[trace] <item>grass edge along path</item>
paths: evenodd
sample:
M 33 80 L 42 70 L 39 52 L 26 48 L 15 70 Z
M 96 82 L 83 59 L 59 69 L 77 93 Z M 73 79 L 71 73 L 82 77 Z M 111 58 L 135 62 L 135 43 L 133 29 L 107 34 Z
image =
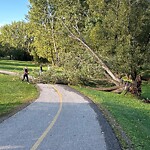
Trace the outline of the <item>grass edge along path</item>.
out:
M 73 88 L 88 97 L 99 107 L 112 127 L 119 141 L 122 146 L 122 149 L 128 149 L 145 150 L 149 150 L 150 148 L 149 142 L 150 140 L 150 127 L 149 129 L 150 121 L 150 105 L 143 102 L 130 95 L 124 95 L 105 92 L 93 90 L 87 88 L 81 87 L 77 87 L 73 86 Z
M 0 100 L 0 122 L 1 122 L 14 114 L 20 110 L 24 108 L 36 99 L 39 95 L 39 90 L 36 85 L 32 84 L 28 84 L 27 82 L 22 82 L 18 77 L 7 75 L 0 74 L 0 89 L 1 93 Z

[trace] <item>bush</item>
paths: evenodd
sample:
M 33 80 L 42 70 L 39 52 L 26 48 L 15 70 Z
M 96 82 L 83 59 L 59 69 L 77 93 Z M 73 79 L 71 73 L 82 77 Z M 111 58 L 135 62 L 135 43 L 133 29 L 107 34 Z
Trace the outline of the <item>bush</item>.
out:
M 50 83 L 57 84 L 64 84 L 77 85 L 81 84 L 80 85 L 92 86 L 95 87 L 99 85 L 99 84 L 104 87 L 107 86 L 108 82 L 103 80 L 104 81 L 98 80 L 100 79 L 91 72 L 91 74 L 84 68 L 77 69 L 71 70 L 73 69 L 65 69 L 61 67 L 59 67 L 51 66 L 49 71 L 43 72 L 41 76 L 37 75 L 39 76 L 37 81 L 36 82 Z M 98 79 L 96 79 L 97 77 Z
M 62 70 L 61 71 L 59 67 L 59 69 L 55 67 L 51 67 L 50 70 L 46 71 L 48 72 L 42 72 L 44 73 L 40 76 L 40 80 L 41 78 L 42 82 L 47 83 L 51 83 L 64 84 L 68 84 L 68 77 L 66 73 Z

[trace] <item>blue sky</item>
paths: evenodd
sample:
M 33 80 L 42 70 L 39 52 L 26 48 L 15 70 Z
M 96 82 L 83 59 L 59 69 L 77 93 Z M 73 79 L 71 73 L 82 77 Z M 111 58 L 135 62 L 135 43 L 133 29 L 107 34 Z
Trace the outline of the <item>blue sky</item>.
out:
M 28 12 L 28 7 L 29 3 L 28 0 L 0 0 L 0 26 L 1 26 L 5 24 L 9 24 L 14 21 L 20 21 L 25 20 L 25 16 Z

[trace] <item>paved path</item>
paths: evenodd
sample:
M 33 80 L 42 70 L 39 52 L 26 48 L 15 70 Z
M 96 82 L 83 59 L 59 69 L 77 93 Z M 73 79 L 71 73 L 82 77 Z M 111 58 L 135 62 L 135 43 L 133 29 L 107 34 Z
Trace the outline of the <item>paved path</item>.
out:
M 56 85 L 38 84 L 41 90 L 41 93 L 38 99 L 33 103 L 6 120 L 0 123 L 0 150 L 56 150 L 120 150 L 119 145 L 110 127 L 96 107 L 86 98 L 82 96 L 67 86 L 60 85 Z
M 18 75 L 18 73 L 13 72 L 4 70 L 0 70 L 0 73 L 3 74 L 16 75 Z

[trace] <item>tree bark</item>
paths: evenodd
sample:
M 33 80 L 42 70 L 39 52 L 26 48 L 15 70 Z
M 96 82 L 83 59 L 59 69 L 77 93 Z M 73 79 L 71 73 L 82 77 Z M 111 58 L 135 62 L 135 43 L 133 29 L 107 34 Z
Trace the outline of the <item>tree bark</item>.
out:
M 100 91 L 113 92 L 120 93 L 123 89 L 125 87 L 121 86 L 114 86 L 112 87 L 107 87 L 109 88 L 102 87 L 96 88 L 92 88 L 90 89 L 95 89 Z
M 57 51 L 55 39 L 54 34 L 54 18 L 52 16 L 51 26 L 52 32 L 52 36 L 54 48 L 56 59 L 56 64 L 58 65 L 59 60 L 58 51 Z
M 97 61 L 101 66 L 107 74 L 108 75 L 107 77 L 105 73 L 105 76 L 108 78 L 109 75 L 112 79 L 113 83 L 115 83 L 115 85 L 119 86 L 121 84 L 121 80 L 115 76 L 111 70 L 109 68 L 102 60 L 88 45 L 84 40 L 83 38 L 79 38 L 81 37 L 79 34 L 79 37 L 74 34 L 71 32 L 71 31 L 64 22 L 63 20 L 57 17 L 57 19 L 61 21 L 63 25 L 70 34 L 70 36 L 81 43 L 82 43 L 83 46 L 92 54 L 94 58 L 96 58 Z M 110 81 L 110 78 L 109 79 Z

